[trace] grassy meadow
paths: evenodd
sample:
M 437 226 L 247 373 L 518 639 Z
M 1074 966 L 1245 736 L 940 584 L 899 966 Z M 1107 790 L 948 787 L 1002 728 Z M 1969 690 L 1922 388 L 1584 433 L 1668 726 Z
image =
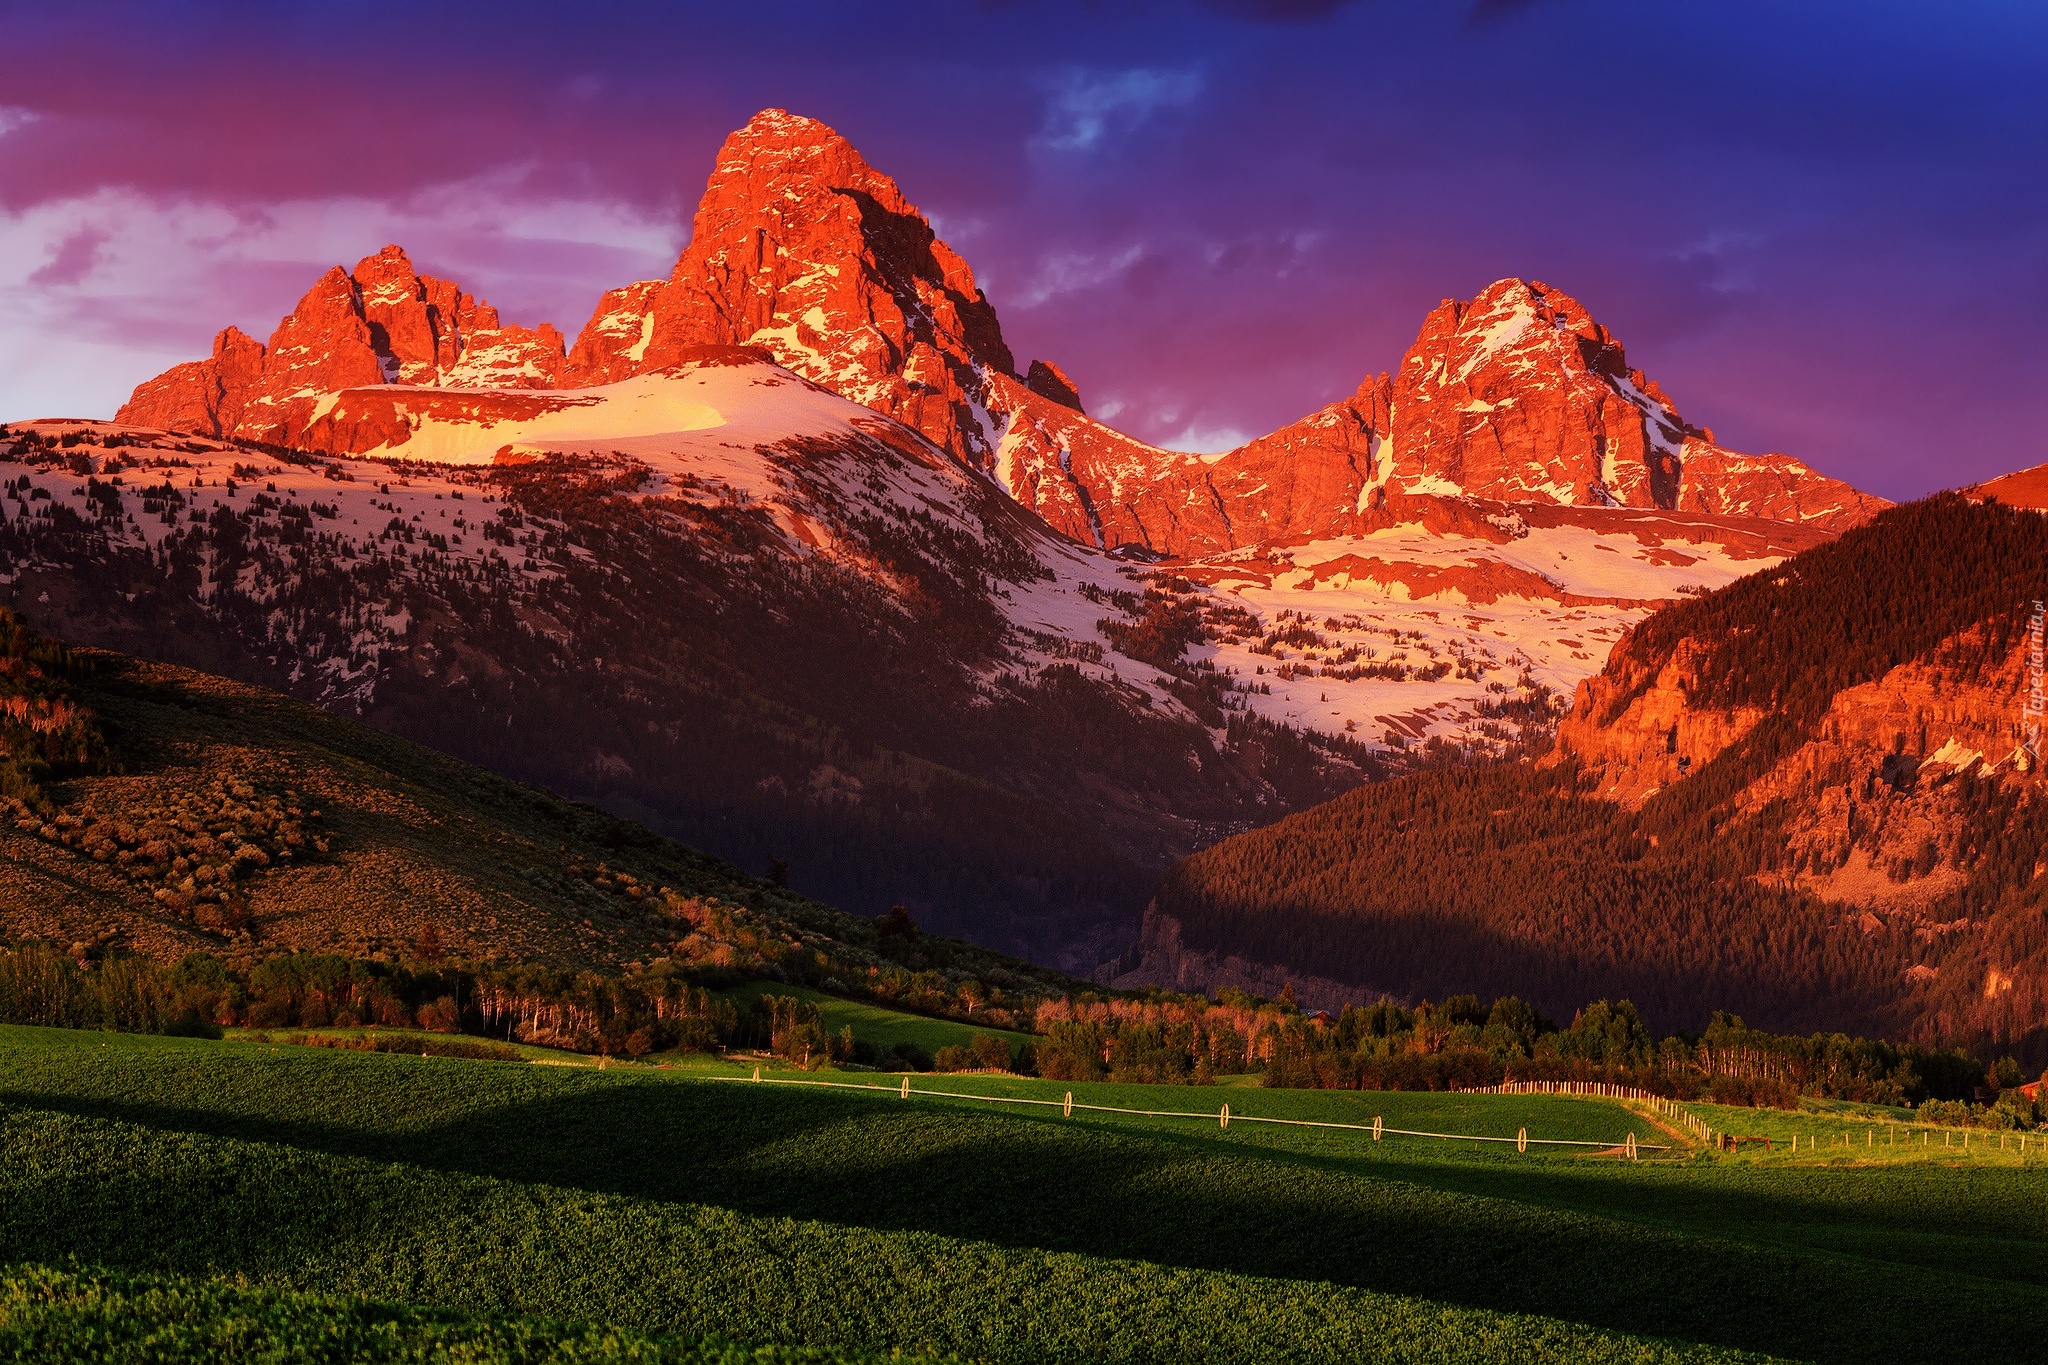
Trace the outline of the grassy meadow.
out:
M 932 1054 L 949 1045 L 968 1046 L 977 1033 L 990 1033 L 1002 1038 L 1013 1047 L 1032 1040 L 1031 1035 L 998 1028 L 983 1028 L 969 1023 L 916 1015 L 800 986 L 768 982 L 751 982 L 720 992 L 744 1010 L 765 994 L 797 998 L 818 1008 L 825 1032 L 835 1035 L 850 1026 L 858 1037 L 886 1053 L 900 1043 L 910 1043 Z
M 0 1359 L 118 1356 L 91 1343 L 162 1340 L 161 1360 L 263 1355 L 265 1341 L 331 1344 L 274 1358 L 528 1360 L 858 1360 L 875 1351 L 990 1361 L 1710 1361 L 1779 1358 L 1829 1361 L 2032 1358 L 2048 1300 L 2048 1181 L 2012 1162 L 1847 1166 L 1826 1155 L 1730 1160 L 1693 1150 L 1629 1163 L 1604 1148 L 1541 1151 L 1315 1129 L 1120 1115 L 754 1083 L 741 1065 L 572 1067 L 8 1027 L 0 1036 Z M 999 1077 L 924 1076 L 918 1087 L 1180 1111 L 1230 1103 L 1233 1112 L 1484 1134 L 1653 1140 L 1652 1118 L 1616 1103 L 1570 1098 L 1060 1084 Z
M 1853 1165 L 1936 1164 L 1971 1167 L 2006 1166 L 2048 1173 L 2048 1133 L 2023 1133 L 1916 1122 L 1911 1109 L 1804 1099 L 1797 1111 L 1691 1104 L 1686 1107 L 1716 1129 L 1748 1138 L 1765 1138 L 1769 1143 L 1745 1142 L 1737 1146 L 1735 1158 L 1746 1162 Z

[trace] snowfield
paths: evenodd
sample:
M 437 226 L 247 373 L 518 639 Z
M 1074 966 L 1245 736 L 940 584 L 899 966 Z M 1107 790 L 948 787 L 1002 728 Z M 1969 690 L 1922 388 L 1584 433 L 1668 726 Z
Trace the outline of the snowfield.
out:
M 583 390 L 348 390 L 323 400 L 330 412 L 369 402 L 395 406 L 408 434 L 358 455 L 272 458 L 239 444 L 101 423 L 44 421 L 15 428 L 69 443 L 64 460 L 6 464 L 5 517 L 48 515 L 45 503 L 87 514 L 90 499 L 109 545 L 150 546 L 227 508 L 259 528 L 294 521 L 333 539 L 338 554 L 387 559 L 406 573 L 442 572 L 460 562 L 536 579 L 557 571 L 530 549 L 533 527 L 508 531 L 501 489 L 485 472 L 553 456 L 577 456 L 622 473 L 614 497 L 757 508 L 771 518 L 789 557 L 830 556 L 881 577 L 848 532 L 853 520 L 872 517 L 918 535 L 940 526 L 967 544 L 1003 541 L 1010 569 L 983 575 L 984 591 L 1010 625 L 1009 657 L 989 673 L 1071 667 L 1116 685 L 1139 703 L 1185 718 L 1168 673 L 1110 650 L 1101 622 L 1128 619 L 1148 587 L 1194 600 L 1210 625 L 1183 661 L 1227 678 L 1236 704 L 1272 720 L 1381 747 L 1409 747 L 1429 739 L 1498 745 L 1522 724 L 1482 713 L 1507 701 L 1561 703 L 1653 605 L 1774 565 L 1791 549 L 1754 525 L 1689 514 L 1566 509 L 1533 526 L 1508 517 L 1498 539 L 1398 526 L 1367 535 L 1242 550 L 1187 563 L 1135 564 L 1061 536 L 1014 504 L 998 480 L 972 471 L 910 430 L 773 364 L 682 367 Z M 405 619 L 366 612 L 342 677 L 365 678 L 379 651 L 403 643 Z

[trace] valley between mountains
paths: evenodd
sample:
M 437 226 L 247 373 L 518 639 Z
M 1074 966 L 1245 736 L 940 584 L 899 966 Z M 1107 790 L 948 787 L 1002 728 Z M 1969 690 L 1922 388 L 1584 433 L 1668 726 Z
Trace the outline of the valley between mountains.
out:
M 1430 312 L 1408 352 L 1314 414 L 1229 452 L 1153 448 L 1087 415 L 1085 384 L 1049 358 L 1019 363 L 975 277 L 892 181 L 822 123 L 769 109 L 725 140 L 673 274 L 607 292 L 577 336 L 513 322 L 392 246 L 321 277 L 267 341 L 222 329 L 210 354 L 141 384 L 113 422 L 42 419 L 0 431 L 0 602 L 48 636 L 272 690 L 627 820 L 861 916 L 903 906 L 927 929 L 1124 987 L 1296 989 L 1307 1004 L 1499 991 L 1565 1015 L 1591 997 L 1631 995 L 1659 1027 L 1696 1027 L 1717 1007 L 1772 1027 L 1854 1027 L 2044 1051 L 2048 972 L 2037 773 L 2023 745 L 2027 605 L 2048 579 L 2048 535 L 2027 482 L 1895 508 L 1785 454 L 1732 452 L 1691 421 L 1576 299 L 1515 277 Z M 209 926 L 152 927 L 146 903 L 113 932 L 146 952 Z M 487 956 L 540 943 L 465 918 L 466 945 Z M 296 921 L 292 946 L 319 942 L 318 919 Z

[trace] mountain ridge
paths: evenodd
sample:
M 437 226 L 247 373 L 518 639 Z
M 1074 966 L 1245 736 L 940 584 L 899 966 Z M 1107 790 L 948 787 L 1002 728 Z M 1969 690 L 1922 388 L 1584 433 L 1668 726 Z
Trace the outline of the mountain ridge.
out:
M 248 371 L 261 346 L 232 328 L 217 337 L 214 356 L 146 382 L 116 417 L 125 424 L 254 437 L 350 454 L 331 434 L 307 432 L 306 380 L 327 391 L 388 382 L 576 388 L 660 369 L 701 346 L 761 345 L 789 369 L 911 426 L 1079 541 L 1187 556 L 1342 533 L 1388 490 L 1503 500 L 1654 507 L 1850 526 L 1885 505 L 1784 455 L 1741 456 L 1690 423 L 1575 299 L 1540 283 L 1504 278 L 1467 303 L 1448 299 L 1429 315 L 1399 366 L 1313 414 L 1218 457 L 1158 450 L 1086 416 L 1071 377 L 1041 358 L 1020 378 L 993 308 L 965 260 L 940 240 L 898 186 L 827 125 L 771 108 L 728 137 L 718 152 L 686 246 L 668 278 L 608 291 L 567 353 L 554 329 L 509 327 L 453 284 L 414 274 L 397 246 L 326 275 L 273 337 L 252 390 Z M 324 366 L 307 363 L 301 332 L 331 330 Z

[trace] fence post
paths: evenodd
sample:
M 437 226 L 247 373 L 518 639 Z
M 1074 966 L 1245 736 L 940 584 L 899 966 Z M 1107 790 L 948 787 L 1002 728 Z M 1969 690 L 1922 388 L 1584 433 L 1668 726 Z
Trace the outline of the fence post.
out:
M 1073 1110 L 1073 1097 L 1071 1092 L 1066 1092 L 1063 1104 L 1063 1116 L 1071 1118 Z
M 1222 1105 L 1220 1115 L 1220 1128 L 1227 1130 L 1230 1117 L 1230 1110 L 1228 1104 L 1226 1103 Z
M 1373 1121 L 1373 1138 L 1376 1142 L 1381 1140 L 1383 1123 L 1381 1116 L 1375 1115 Z
M 911 1087 L 910 1077 L 907 1073 L 903 1079 L 901 1085 L 901 1098 L 906 1100 L 910 1097 Z
M 1635 1136 L 1632 1131 L 1627 1136 L 1626 1145 L 1627 1158 L 1633 1161 L 1637 1159 L 1637 1146 Z
M 1518 1129 L 1517 1144 L 1518 1152 L 1523 1153 L 1527 1152 L 1528 1137 L 1526 1127 Z
M 752 1080 L 758 1082 L 762 1081 L 762 1068 L 758 1066 L 754 1068 Z

